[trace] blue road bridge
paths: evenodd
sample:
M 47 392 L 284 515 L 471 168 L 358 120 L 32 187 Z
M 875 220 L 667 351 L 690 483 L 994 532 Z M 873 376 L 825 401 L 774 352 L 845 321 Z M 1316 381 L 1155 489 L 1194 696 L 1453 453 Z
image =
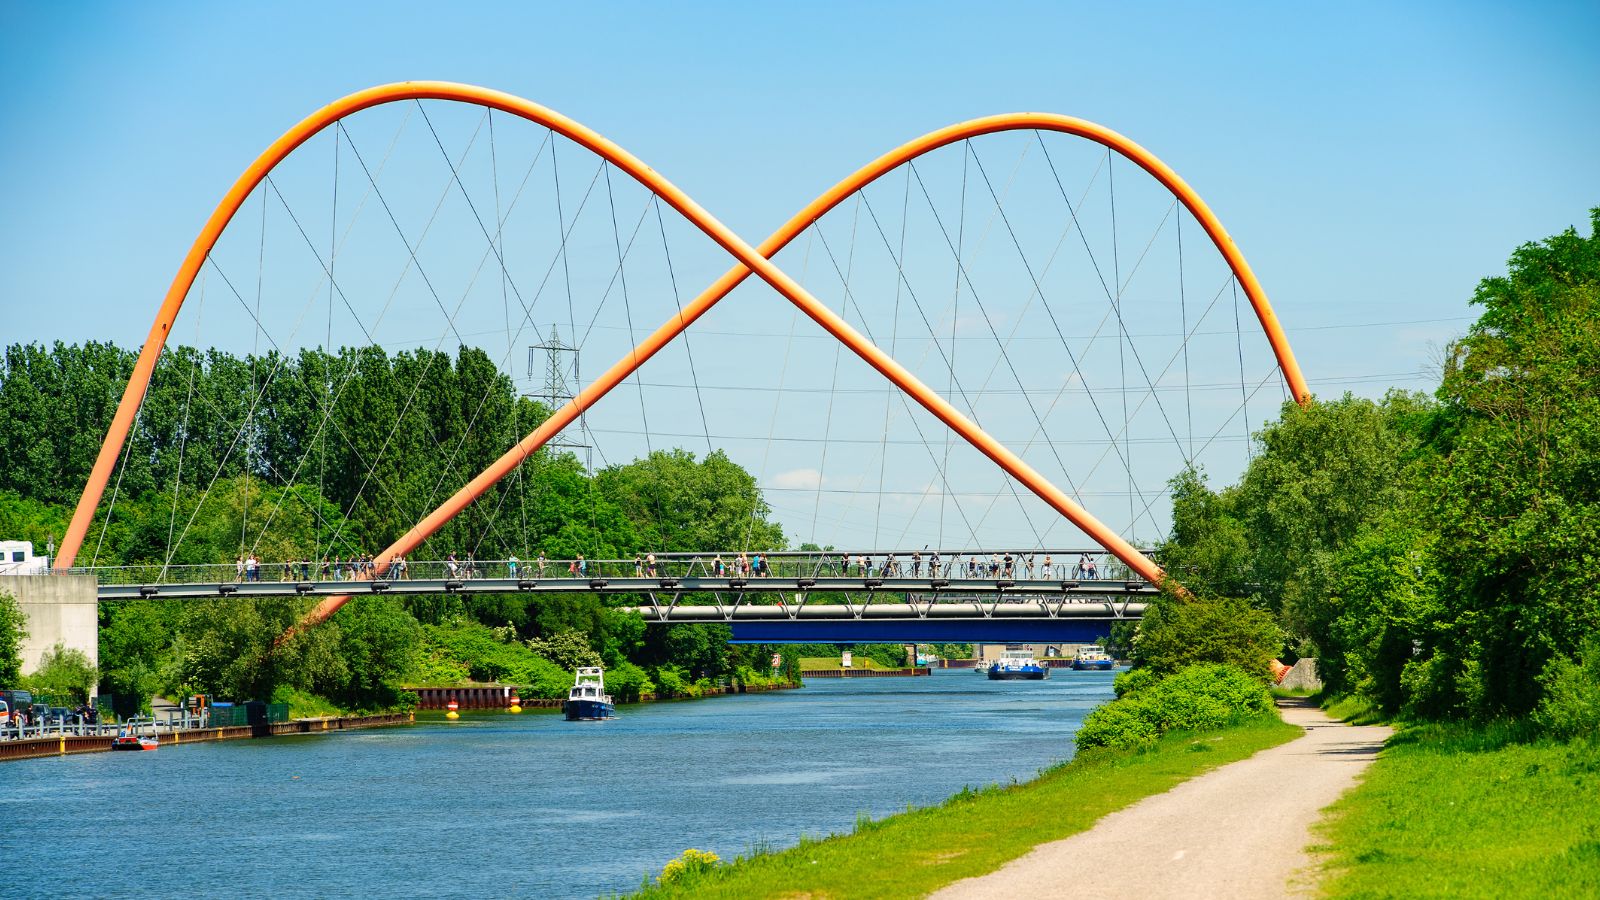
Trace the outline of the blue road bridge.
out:
M 65 571 L 96 576 L 100 601 L 382 594 L 416 595 L 460 593 L 587 594 L 611 595 L 652 624 L 731 624 L 736 643 L 788 642 L 1085 641 L 1107 634 L 1113 621 L 1139 618 L 1156 586 L 1132 574 L 1105 551 L 1067 549 L 1029 552 L 995 551 L 661 553 L 621 559 L 396 560 L 384 573 L 362 559 L 263 563 L 247 559 L 224 565 L 92 567 Z

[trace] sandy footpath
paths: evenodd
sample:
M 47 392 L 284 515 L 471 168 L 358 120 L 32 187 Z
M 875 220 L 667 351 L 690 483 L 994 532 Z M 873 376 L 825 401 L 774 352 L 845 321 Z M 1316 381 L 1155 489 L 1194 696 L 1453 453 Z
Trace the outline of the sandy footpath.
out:
M 1213 771 L 1105 817 L 1090 830 L 1059 841 L 1043 844 L 991 874 L 957 882 L 932 895 L 943 900 L 974 898 L 1082 898 L 1086 896 L 1157 898 L 1275 898 L 1310 892 L 1314 886 L 1307 870 L 1311 861 L 1304 849 L 1313 841 L 1309 830 L 1323 809 L 1354 784 L 1359 774 L 1371 763 L 1392 729 L 1380 726 L 1349 726 L 1336 723 L 1307 702 L 1281 701 L 1284 720 L 1307 729 L 1304 736 Z

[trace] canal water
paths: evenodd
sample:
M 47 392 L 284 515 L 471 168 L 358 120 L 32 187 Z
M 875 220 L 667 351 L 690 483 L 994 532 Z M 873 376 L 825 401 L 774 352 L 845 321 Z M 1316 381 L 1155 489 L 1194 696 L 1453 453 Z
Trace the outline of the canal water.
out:
M 799 690 L 623 707 L 615 721 L 570 724 L 551 712 L 465 714 L 458 722 L 421 714 L 415 726 L 336 734 L 199 744 L 143 753 L 105 753 L 0 764 L 0 858 L 7 860 L 6 897 L 115 894 L 293 896 L 363 895 L 583 898 L 630 890 L 688 847 L 711 849 L 727 859 L 762 845 L 780 849 L 807 835 L 851 830 L 859 813 L 879 817 L 915 805 L 935 804 L 963 787 L 1025 779 L 1072 754 L 1072 736 L 1088 711 L 1111 697 L 1111 673 L 1056 672 L 1046 682 L 990 682 L 963 669 L 920 678 L 815 679 Z

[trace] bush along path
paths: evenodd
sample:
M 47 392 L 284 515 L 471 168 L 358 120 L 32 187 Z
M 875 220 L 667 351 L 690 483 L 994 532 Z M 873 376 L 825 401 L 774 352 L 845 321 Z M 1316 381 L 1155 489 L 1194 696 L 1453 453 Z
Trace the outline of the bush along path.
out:
M 1117 678 L 1119 699 L 1092 712 L 1077 735 L 1078 756 L 1026 783 L 962 792 L 936 807 L 913 810 L 877 821 L 862 818 L 853 834 L 801 840 L 798 846 L 778 852 L 760 852 L 727 865 L 694 849 L 666 866 L 655 880 L 647 879 L 638 897 L 750 898 L 810 896 L 829 900 L 920 897 L 965 878 L 964 886 L 989 884 L 983 876 L 1043 845 L 1091 829 L 1102 816 L 1167 790 L 1185 780 L 1303 736 L 1303 730 L 1281 720 L 1261 679 L 1232 664 L 1202 663 L 1182 667 L 1164 678 L 1138 669 Z M 1080 896 L 1083 879 L 1071 872 L 1054 872 L 1047 890 L 1032 889 L 1033 896 Z
M 958 882 L 932 896 L 943 898 L 1078 897 L 1086 877 L 1100 895 L 1146 898 L 1183 897 L 1276 898 L 1295 893 L 1311 893 L 1314 877 L 1306 850 L 1319 812 L 1355 784 L 1360 774 L 1374 759 L 1392 730 L 1383 726 L 1347 726 L 1335 722 L 1307 700 L 1280 700 L 1284 720 L 1305 730 L 1301 738 L 1216 770 L 1105 817 L 1085 833 L 1034 848 L 1032 852 L 986 876 Z

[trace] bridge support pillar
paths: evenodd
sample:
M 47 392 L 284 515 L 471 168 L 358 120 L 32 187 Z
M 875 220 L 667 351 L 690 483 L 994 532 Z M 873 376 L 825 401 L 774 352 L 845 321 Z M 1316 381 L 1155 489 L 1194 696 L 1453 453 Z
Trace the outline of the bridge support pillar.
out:
M 16 599 L 26 620 L 28 635 L 21 643 L 22 672 L 30 674 L 37 670 L 42 656 L 60 642 L 64 647 L 84 651 L 92 665 L 98 666 L 98 616 L 97 579 L 91 575 L 33 575 L 29 576 L 0 576 L 0 593 L 9 594 Z

